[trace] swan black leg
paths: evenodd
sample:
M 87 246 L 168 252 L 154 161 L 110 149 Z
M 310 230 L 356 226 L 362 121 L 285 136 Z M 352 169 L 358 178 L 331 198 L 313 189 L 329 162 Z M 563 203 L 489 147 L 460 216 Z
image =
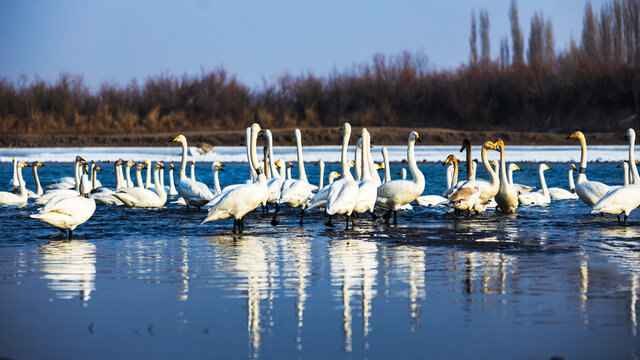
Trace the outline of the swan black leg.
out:
M 373 212 L 371 209 L 370 214 L 372 221 L 374 221 L 374 223 L 377 219 L 378 218 L 374 212 L 374 210 Z
M 334 227 L 336 226 L 333 224 L 332 223 L 332 217 L 330 214 L 328 217 L 328 220 L 325 224 L 325 226 Z
M 197 210 L 199 213 L 200 209 L 200 206 L 197 206 Z
M 242 233 L 244 229 L 244 218 L 242 218 L 238 220 L 239 226 L 239 233 Z
M 233 221 L 234 221 L 233 224 L 233 228 L 232 233 L 235 234 L 236 234 L 236 226 L 238 222 L 235 218 Z
M 71 240 L 72 238 L 72 231 L 73 230 L 69 229 L 68 238 L 68 240 Z
M 350 217 L 349 215 L 345 215 L 346 219 L 346 224 L 345 231 L 349 229 L 349 223 Z
M 621 222 L 620 221 L 620 216 L 618 213 L 617 218 L 617 219 L 619 226 Z
M 355 221 L 353 217 L 351 217 L 352 229 L 355 229 Z
M 303 224 L 304 212 L 305 214 L 304 208 L 301 209 L 300 225 L 302 226 Z
M 397 211 L 394 210 L 393 213 L 394 218 L 393 225 L 397 225 Z
M 277 226 L 279 223 L 277 219 L 277 213 L 279 212 L 280 206 L 279 204 L 276 204 L 274 214 L 271 223 L 272 226 Z
M 189 212 L 189 205 L 187 202 L 186 207 L 186 212 Z
M 626 226 L 627 215 L 626 214 L 624 215 L 623 226 Z
M 467 210 L 466 218 L 469 219 L 470 217 L 470 210 Z
M 389 218 L 390 220 L 392 210 L 387 210 L 383 216 L 384 222 L 385 224 L 389 224 Z

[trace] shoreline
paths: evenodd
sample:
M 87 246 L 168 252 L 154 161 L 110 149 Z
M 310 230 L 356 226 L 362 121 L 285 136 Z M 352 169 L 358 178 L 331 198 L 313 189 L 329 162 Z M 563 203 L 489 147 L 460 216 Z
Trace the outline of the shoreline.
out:
M 502 131 L 467 131 L 437 128 L 372 127 L 368 128 L 375 145 L 406 145 L 408 133 L 413 130 L 418 131 L 423 145 L 460 145 L 463 139 L 467 138 L 475 145 L 479 145 L 488 140 L 494 140 L 500 137 L 509 145 L 575 145 L 575 141 L 565 139 L 570 133 Z M 178 133 L 163 132 L 151 134 L 103 135 L 52 134 L 0 135 L 0 148 L 68 147 L 145 147 L 166 146 Z M 190 146 L 244 146 L 245 130 L 210 131 L 212 130 L 181 132 L 188 138 Z M 342 129 L 336 128 L 301 128 L 303 139 L 303 145 L 340 145 L 342 136 Z M 624 132 L 610 132 L 585 133 L 588 145 L 621 145 L 629 143 L 624 139 Z M 272 130 L 275 144 L 277 146 L 296 146 L 292 128 Z M 354 145 L 362 127 L 354 127 L 351 141 Z

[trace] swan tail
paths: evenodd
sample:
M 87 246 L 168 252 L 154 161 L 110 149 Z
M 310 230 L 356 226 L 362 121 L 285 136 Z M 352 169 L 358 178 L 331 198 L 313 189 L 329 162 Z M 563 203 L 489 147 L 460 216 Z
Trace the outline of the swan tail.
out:
M 216 211 L 214 212 L 209 214 L 201 223 L 201 225 L 206 224 L 204 223 L 214 221 L 216 220 L 229 218 L 231 214 L 227 211 Z
M 325 200 L 321 200 L 310 204 L 306 209 L 307 210 L 311 210 L 318 207 L 322 206 L 326 206 L 327 201 Z

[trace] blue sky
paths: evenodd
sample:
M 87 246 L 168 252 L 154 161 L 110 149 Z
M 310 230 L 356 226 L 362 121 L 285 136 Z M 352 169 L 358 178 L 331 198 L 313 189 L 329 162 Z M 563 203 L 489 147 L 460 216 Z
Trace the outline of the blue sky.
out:
M 164 74 L 196 74 L 223 66 L 226 70 L 251 87 L 260 87 L 264 78 L 271 82 L 286 71 L 295 75 L 309 72 L 323 77 L 335 69 L 342 71 L 370 60 L 375 53 L 397 54 L 403 51 L 422 52 L 428 56 L 430 65 L 438 69 L 452 69 L 469 59 L 470 11 L 485 8 L 489 11 L 492 57 L 498 57 L 500 39 L 509 33 L 508 0 L 490 1 L 453 0 L 449 1 L 379 1 L 343 0 L 303 1 L 287 0 L 253 1 L 236 0 L 138 1 L 13 1 L 1 0 L 0 9 L 0 76 L 16 82 L 21 73 L 54 81 L 60 72 L 80 73 L 93 88 L 106 81 L 126 84 L 133 78 L 143 80 L 149 76 Z M 538 10 L 553 21 L 557 49 L 567 49 L 571 37 L 579 40 L 585 0 L 550 0 L 528 1 L 520 0 L 518 4 L 522 30 L 527 36 L 532 14 Z M 605 1 L 592 1 L 594 9 L 599 9 Z

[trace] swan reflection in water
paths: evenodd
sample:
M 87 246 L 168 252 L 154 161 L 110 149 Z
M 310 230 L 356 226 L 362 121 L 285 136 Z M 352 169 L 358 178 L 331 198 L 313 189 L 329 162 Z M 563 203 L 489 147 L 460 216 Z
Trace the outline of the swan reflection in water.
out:
M 258 358 L 261 345 L 261 334 L 263 330 L 261 311 L 261 301 L 271 299 L 278 285 L 274 280 L 277 276 L 277 269 L 269 263 L 275 263 L 275 255 L 271 238 L 249 236 L 245 235 L 240 238 L 230 237 L 216 237 L 208 242 L 226 254 L 222 270 L 233 274 L 233 278 L 238 279 L 236 283 L 229 284 L 232 289 L 241 291 L 246 294 L 247 304 L 247 326 L 249 338 L 249 346 L 251 350 L 251 358 Z
M 187 239 L 180 239 L 179 255 L 178 266 L 176 271 L 179 275 L 179 283 L 176 287 L 177 295 L 173 298 L 177 301 L 185 301 L 188 299 L 189 285 L 189 262 L 188 258 L 189 248 L 189 244 Z
M 352 240 L 335 240 L 329 242 L 329 251 L 331 271 L 331 280 L 332 286 L 340 287 L 343 310 L 343 324 L 345 351 L 352 352 L 352 328 L 351 297 L 360 295 L 361 299 L 363 336 L 367 337 L 370 330 L 369 320 L 372 313 L 372 301 L 376 294 L 374 287 L 376 283 L 376 278 L 378 266 L 377 253 L 378 248 L 376 242 L 350 239 Z
M 85 306 L 91 297 L 91 292 L 95 290 L 96 258 L 96 247 L 93 243 L 81 240 L 72 240 L 70 241 L 52 241 L 45 244 L 39 249 L 39 253 L 43 267 L 42 269 L 44 273 L 43 278 L 49 280 L 48 287 L 54 291 L 58 299 L 71 299 L 78 295 Z
M 307 297 L 307 290 L 310 274 L 311 276 L 311 250 L 310 239 L 306 238 L 293 238 L 283 240 L 282 244 L 284 265 L 283 270 L 283 276 L 285 276 L 285 285 L 286 289 L 295 288 L 296 300 L 296 317 L 297 321 L 296 330 L 296 340 L 297 350 L 302 350 L 302 332 L 304 316 L 305 304 Z

